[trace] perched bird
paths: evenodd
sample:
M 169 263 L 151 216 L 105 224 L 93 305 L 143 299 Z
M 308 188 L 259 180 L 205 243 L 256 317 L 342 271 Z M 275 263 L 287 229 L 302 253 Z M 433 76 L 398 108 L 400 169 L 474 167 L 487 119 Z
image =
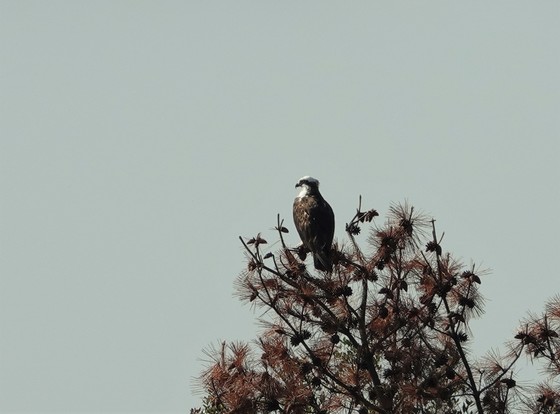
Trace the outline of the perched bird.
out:
M 317 270 L 328 271 L 332 271 L 332 263 L 330 253 L 334 235 L 335 223 L 334 214 L 332 208 L 322 196 L 319 191 L 319 181 L 312 177 L 306 176 L 297 181 L 296 188 L 301 186 L 301 191 L 295 199 L 293 205 L 293 218 L 295 226 L 300 237 L 305 250 L 309 251 L 313 255 L 314 265 Z

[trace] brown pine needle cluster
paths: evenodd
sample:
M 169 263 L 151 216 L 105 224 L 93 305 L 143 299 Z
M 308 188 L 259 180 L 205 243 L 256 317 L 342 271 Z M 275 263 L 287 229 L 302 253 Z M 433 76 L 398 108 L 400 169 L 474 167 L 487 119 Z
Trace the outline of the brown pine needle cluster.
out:
M 553 299 L 542 317 L 529 319 L 511 342 L 506 356 L 492 354 L 481 361 L 474 360 L 468 352 L 472 337 L 468 321 L 483 314 L 484 302 L 480 289 L 485 273 L 473 265 L 466 267 L 444 248 L 442 235 L 438 235 L 435 222 L 406 204 L 392 206 L 383 225 L 376 224 L 377 210 L 358 211 L 346 226 L 347 243 L 334 245 L 332 253 L 333 271 L 317 273 L 305 263 L 305 254 L 286 245 L 282 236 L 289 231 L 278 217 L 277 229 L 281 247 L 277 252 L 265 252 L 268 243 L 259 235 L 249 239 L 240 239 L 246 250 L 247 266 L 235 282 L 236 293 L 241 300 L 264 310 L 263 332 L 253 345 L 224 343 L 217 349 L 211 350 L 207 369 L 200 376 L 199 383 L 205 395 L 205 407 L 192 413 L 283 413 L 287 414 L 322 413 L 502 413 L 517 412 L 560 413 L 560 390 L 554 381 L 560 374 L 559 354 L 560 298 Z M 512 368 L 524 351 L 545 362 L 551 380 L 528 392 L 520 391 Z M 355 238 L 364 230 L 368 232 L 366 245 L 363 249 Z

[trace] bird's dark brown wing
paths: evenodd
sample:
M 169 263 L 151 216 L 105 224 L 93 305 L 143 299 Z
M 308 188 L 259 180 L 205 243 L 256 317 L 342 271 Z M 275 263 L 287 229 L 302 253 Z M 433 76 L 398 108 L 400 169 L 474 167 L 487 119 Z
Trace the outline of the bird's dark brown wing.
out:
M 304 246 L 308 250 L 314 253 L 329 254 L 334 235 L 334 214 L 332 208 L 322 197 L 310 196 L 305 197 L 299 198 L 294 201 L 293 212 L 294 223 Z

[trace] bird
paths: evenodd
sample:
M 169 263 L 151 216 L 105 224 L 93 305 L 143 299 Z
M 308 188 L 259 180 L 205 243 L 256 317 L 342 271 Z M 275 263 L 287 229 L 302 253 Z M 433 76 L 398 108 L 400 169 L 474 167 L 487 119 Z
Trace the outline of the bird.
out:
M 303 176 L 296 184 L 296 188 L 300 187 L 301 190 L 295 199 L 293 205 L 293 220 L 297 231 L 301 239 L 302 243 L 304 249 L 312 253 L 315 269 L 322 271 L 332 272 L 331 247 L 334 235 L 335 225 L 335 220 L 334 213 L 328 202 L 324 199 L 319 191 L 319 180 L 309 176 Z

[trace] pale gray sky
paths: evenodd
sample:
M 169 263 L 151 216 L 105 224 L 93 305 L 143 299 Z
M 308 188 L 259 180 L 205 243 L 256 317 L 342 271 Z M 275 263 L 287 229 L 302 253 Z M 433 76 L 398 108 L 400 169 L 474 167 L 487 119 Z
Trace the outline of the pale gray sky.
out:
M 232 297 L 233 281 L 245 264 L 237 237 L 259 233 L 271 241 L 277 212 L 290 220 L 295 180 L 306 174 L 321 179 L 323 193 L 335 210 L 340 238 L 361 193 L 366 207 L 385 213 L 390 202 L 407 200 L 437 218 L 439 229 L 445 232 L 444 247 L 494 270 L 481 286 L 488 300 L 486 315 L 473 325 L 477 353 L 502 345 L 529 309 L 541 312 L 543 301 L 560 291 L 558 271 L 560 116 L 560 4 L 556 1 L 349 2 L 41 1 L 0 1 L 0 412 L 151 412 L 186 413 L 201 397 L 192 394 L 191 381 L 202 370 L 202 349 L 221 340 L 253 339 L 256 329 L 254 313 Z

